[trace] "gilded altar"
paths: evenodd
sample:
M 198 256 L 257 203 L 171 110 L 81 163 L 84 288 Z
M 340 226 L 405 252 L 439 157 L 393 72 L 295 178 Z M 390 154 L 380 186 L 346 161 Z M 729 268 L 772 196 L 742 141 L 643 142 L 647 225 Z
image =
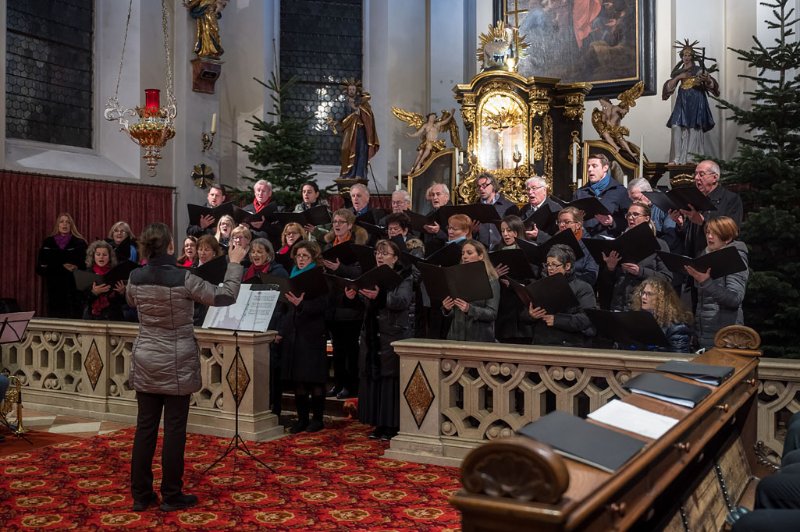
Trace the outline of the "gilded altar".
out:
M 515 72 L 497 69 L 481 72 L 468 83 L 454 87 L 455 97 L 461 108 L 461 115 L 468 134 L 466 149 L 472 163 L 456 185 L 456 201 L 470 203 L 476 200 L 475 180 L 482 172 L 489 172 L 497 178 L 505 195 L 517 203 L 526 202 L 524 182 L 531 175 L 545 176 L 554 194 L 571 198 L 570 186 L 572 182 L 572 142 L 582 146 L 582 125 L 585 97 L 591 89 L 591 83 L 560 83 L 557 79 L 536 77 L 526 78 Z

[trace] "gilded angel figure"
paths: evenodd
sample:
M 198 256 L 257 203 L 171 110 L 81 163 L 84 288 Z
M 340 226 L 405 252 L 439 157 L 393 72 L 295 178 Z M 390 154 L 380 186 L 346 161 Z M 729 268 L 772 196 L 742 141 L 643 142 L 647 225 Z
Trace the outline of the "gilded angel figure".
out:
M 618 153 L 621 148 L 634 161 L 638 160 L 640 150 L 635 145 L 631 145 L 625 137 L 630 134 L 629 128 L 621 125 L 621 120 L 626 116 L 630 109 L 636 105 L 635 101 L 644 92 L 644 82 L 640 80 L 637 84 L 618 95 L 619 104 L 615 105 L 605 98 L 599 98 L 601 108 L 595 108 L 592 113 L 592 123 L 601 138 L 605 141 Z
M 441 111 L 441 116 L 437 118 L 437 113 L 430 113 L 425 116 L 404 110 L 393 106 L 392 111 L 393 115 L 417 130 L 406 135 L 412 138 L 422 138 L 417 150 L 417 156 L 411 168 L 410 173 L 417 171 L 427 162 L 432 155 L 445 149 L 446 145 L 445 141 L 439 138 L 439 134 L 447 128 L 452 144 L 456 147 L 460 147 L 460 142 L 458 126 L 454 119 L 455 109 Z

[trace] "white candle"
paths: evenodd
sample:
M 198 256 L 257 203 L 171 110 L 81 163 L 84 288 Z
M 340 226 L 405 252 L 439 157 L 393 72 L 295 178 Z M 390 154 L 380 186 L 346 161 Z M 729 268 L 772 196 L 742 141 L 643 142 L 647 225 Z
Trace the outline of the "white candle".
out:
M 211 124 L 210 133 L 215 134 L 216 132 L 216 126 L 217 114 L 213 112 L 212 117 Z
M 573 142 L 572 145 L 572 182 L 577 185 L 577 142 Z
M 398 170 L 396 190 L 400 190 L 401 189 L 402 179 L 402 153 L 401 149 L 398 149 Z
M 460 152 L 459 155 L 460 159 L 459 160 L 459 164 L 462 165 L 464 164 L 464 152 Z
M 463 160 L 463 153 L 459 154 L 459 150 L 457 146 L 454 149 L 454 163 L 456 171 L 457 174 L 460 170 L 459 164 L 464 161 Z M 459 155 L 461 156 L 461 160 L 459 159 Z
M 531 172 L 535 174 L 535 151 L 533 147 L 531 147 L 529 154 Z
M 643 134 L 640 138 L 639 155 L 639 173 L 638 177 L 643 177 L 643 160 L 644 156 L 643 143 Z

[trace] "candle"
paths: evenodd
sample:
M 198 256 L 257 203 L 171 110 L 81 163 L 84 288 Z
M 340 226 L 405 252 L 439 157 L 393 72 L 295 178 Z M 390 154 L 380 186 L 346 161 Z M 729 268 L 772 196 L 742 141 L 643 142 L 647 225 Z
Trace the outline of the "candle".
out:
M 212 116 L 210 132 L 211 134 L 215 134 L 216 132 L 216 126 L 217 114 L 213 112 Z
M 577 142 L 573 142 L 572 145 L 572 182 L 577 185 Z
M 640 138 L 639 155 L 639 173 L 638 177 L 643 177 L 643 162 L 644 158 L 643 141 L 643 134 Z
M 397 181 L 396 190 L 400 190 L 401 189 L 402 179 L 402 153 L 401 149 L 398 149 L 398 174 Z
M 160 109 L 160 89 L 145 89 L 145 94 L 146 100 L 145 109 L 149 114 L 154 115 L 158 113 Z
M 530 165 L 531 170 L 535 175 L 535 151 L 533 147 L 532 146 L 529 153 Z
M 459 153 L 460 158 L 459 160 L 459 164 L 462 165 L 464 164 L 464 153 L 462 152 Z

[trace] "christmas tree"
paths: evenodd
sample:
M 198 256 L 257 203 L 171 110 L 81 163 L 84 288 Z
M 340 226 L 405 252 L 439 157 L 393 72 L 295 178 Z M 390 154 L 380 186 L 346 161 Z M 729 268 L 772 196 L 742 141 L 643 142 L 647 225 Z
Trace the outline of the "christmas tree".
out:
M 717 100 L 722 108 L 731 112 L 730 120 L 745 127 L 747 136 L 739 137 L 738 154 L 723 166 L 728 183 L 737 183 L 748 213 L 741 229 L 741 238 L 749 245 L 751 274 L 744 303 L 745 323 L 759 332 L 762 338 L 762 348 L 767 356 L 800 358 L 800 195 L 800 60 L 800 46 L 791 27 L 798 22 L 793 9 L 787 7 L 789 0 L 760 3 L 772 9 L 773 20 L 766 20 L 767 26 L 776 36 L 772 45 L 766 46 L 754 35 L 754 45 L 748 50 L 730 48 L 757 73 L 740 76 L 755 82 L 755 90 L 744 92 L 751 106 L 744 108 L 724 100 Z
M 269 91 L 273 107 L 266 114 L 269 120 L 263 120 L 255 116 L 245 122 L 252 126 L 255 134 L 247 145 L 236 142 L 248 155 L 248 160 L 255 165 L 246 167 L 253 172 L 252 176 L 241 176 L 245 179 L 254 183 L 262 179 L 269 181 L 273 188 L 273 200 L 280 205 L 291 208 L 300 201 L 302 185 L 316 175 L 310 172 L 314 158 L 314 144 L 307 134 L 311 116 L 301 117 L 285 116 L 282 111 L 284 103 L 288 101 L 291 90 L 297 81 L 294 77 L 284 83 L 280 83 L 274 71 L 268 83 L 253 78 Z M 245 190 L 238 190 L 234 196 L 245 201 L 252 201 L 252 186 Z

